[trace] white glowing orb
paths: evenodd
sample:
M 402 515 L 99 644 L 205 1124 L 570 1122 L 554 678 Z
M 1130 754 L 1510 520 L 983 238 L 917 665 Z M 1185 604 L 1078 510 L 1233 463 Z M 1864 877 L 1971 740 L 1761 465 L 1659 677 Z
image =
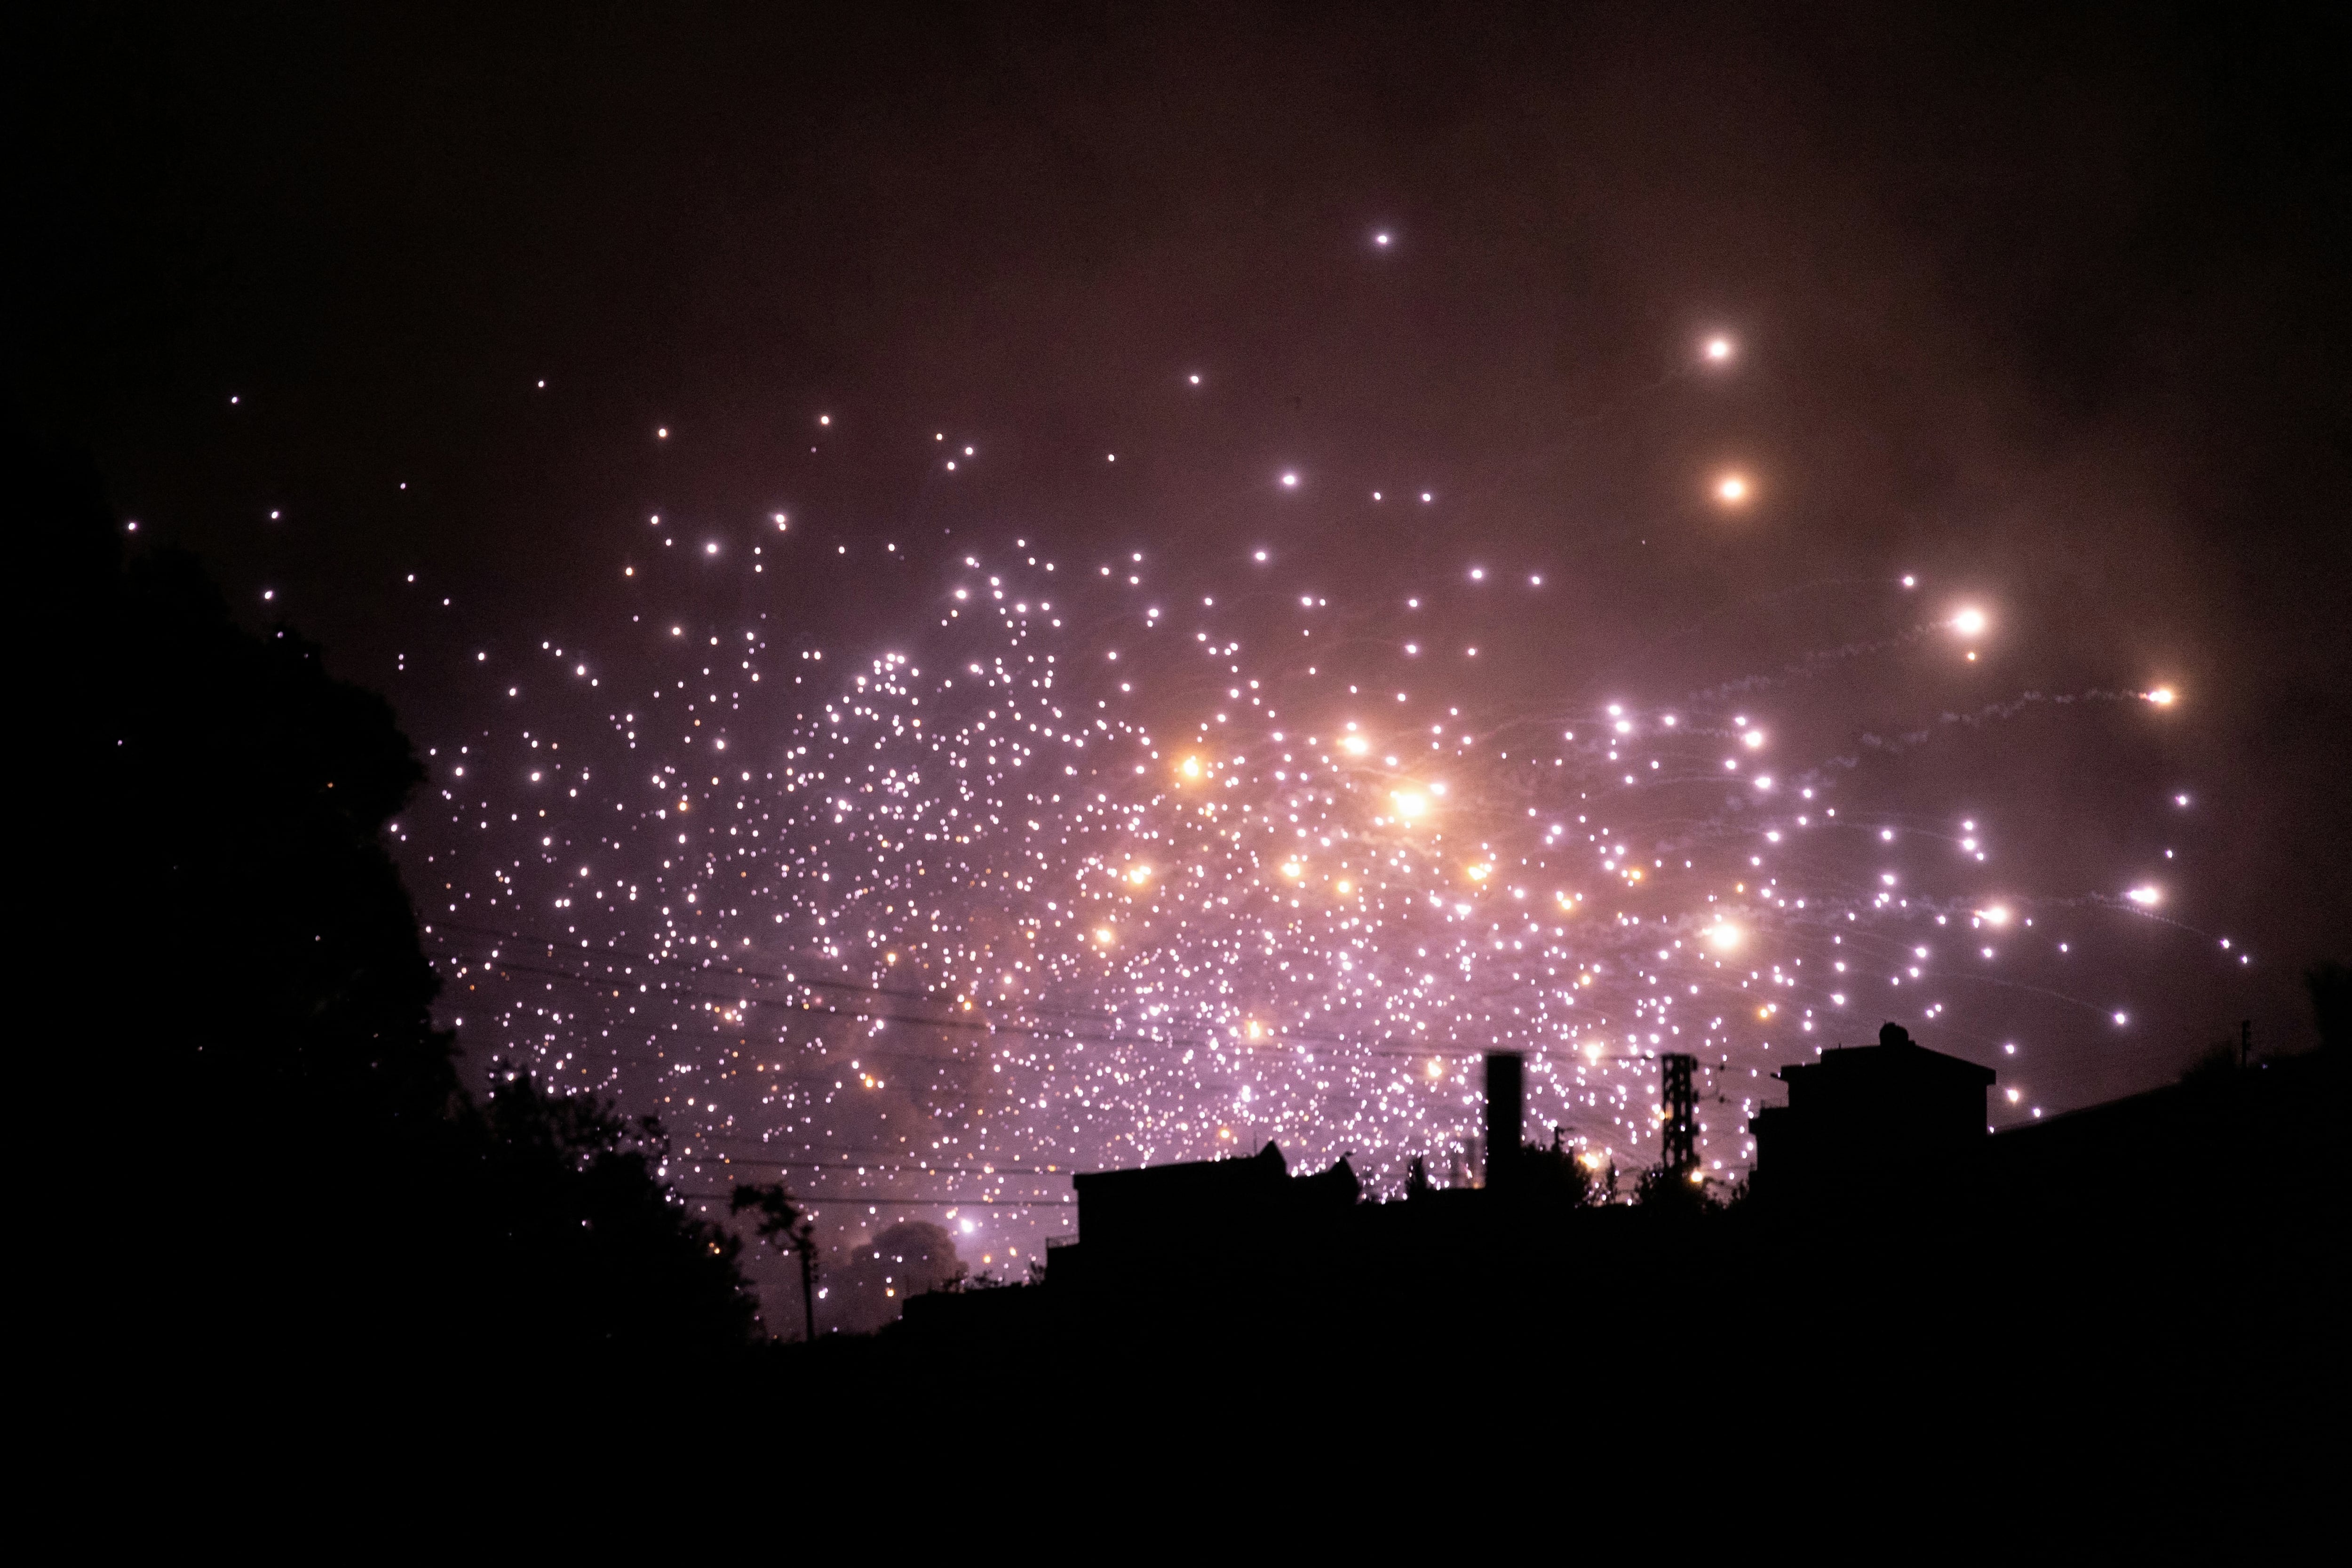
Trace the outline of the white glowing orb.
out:
M 1719 500 L 1729 504 L 1737 504 L 1747 499 L 1749 491 L 1748 482 L 1743 476 L 1728 475 L 1720 479 L 1715 489 Z
M 1961 611 L 1954 616 L 1951 623 L 1954 628 L 1965 636 L 1977 636 L 1985 629 L 1988 621 L 1982 611 L 1973 608 L 1968 608 Z
M 2146 693 L 2146 700 L 2158 706 L 2168 706 L 2177 700 L 2177 696 L 2173 689 L 2168 687 L 2158 687 Z
M 2126 896 L 2131 901 L 2143 907 L 2153 907 L 2160 900 L 2159 890 L 2152 886 L 2143 886 L 2129 890 Z
M 1706 358 L 1711 362 L 1720 363 L 1727 361 L 1733 356 L 1734 345 L 1728 337 L 1717 336 L 1707 340 L 1704 351 Z
M 1429 806 L 1428 797 L 1415 791 L 1397 791 L 1391 795 L 1392 805 L 1400 816 L 1408 819 L 1416 818 L 1425 814 Z
M 1737 947 L 1741 940 L 1741 933 L 1738 928 L 1727 923 L 1719 923 L 1708 930 L 1706 935 L 1709 942 L 1719 950 L 1727 952 Z

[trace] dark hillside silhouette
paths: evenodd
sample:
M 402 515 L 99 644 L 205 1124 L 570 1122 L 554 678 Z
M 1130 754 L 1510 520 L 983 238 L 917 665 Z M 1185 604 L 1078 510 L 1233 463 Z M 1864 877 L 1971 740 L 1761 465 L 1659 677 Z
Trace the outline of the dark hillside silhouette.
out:
M 454 1039 L 427 1016 L 436 988 L 409 901 L 379 836 L 422 774 L 383 699 L 325 674 L 317 649 L 286 628 L 242 629 L 193 560 L 129 541 L 89 488 L 54 462 L 12 463 L 16 537 L 33 545 L 53 826 L 34 848 L 37 886 L 48 901 L 43 971 L 51 1002 L 37 1036 L 51 1158 L 84 1201 L 89 1237 L 131 1255 L 127 1279 L 55 1303 L 70 1322 L 148 1350 L 150 1375 L 251 1387 L 283 1382 L 330 1394 L 341 1380 L 480 1366 L 483 1355 L 555 1371 L 578 1357 L 725 1355 L 748 1342 L 754 1317 L 730 1235 L 691 1218 L 654 1173 L 661 1133 L 504 1072 L 480 1102 L 460 1082 Z M 103 1239 L 125 1221 L 132 1240 Z

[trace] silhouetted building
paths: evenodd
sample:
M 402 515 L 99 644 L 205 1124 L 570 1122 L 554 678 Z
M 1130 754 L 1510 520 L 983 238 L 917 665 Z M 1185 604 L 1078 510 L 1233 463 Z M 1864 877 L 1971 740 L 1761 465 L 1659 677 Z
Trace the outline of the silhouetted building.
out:
M 1113 1284 L 1159 1272 L 1216 1273 L 1222 1266 L 1255 1262 L 1297 1245 L 1304 1232 L 1322 1226 L 1355 1207 L 1361 1185 L 1344 1156 L 1327 1171 L 1294 1179 L 1278 1147 L 1270 1142 L 1256 1156 L 1075 1174 L 1072 1180 L 1078 1202 L 1078 1240 L 1052 1249 L 1049 1276 L 1055 1283 Z
M 1484 1157 L 1486 1187 L 1506 1191 L 1517 1184 L 1524 1121 L 1524 1057 L 1515 1052 L 1488 1052 L 1485 1058 Z
M 1748 1123 L 1758 1142 L 1754 1182 L 1759 1194 L 1880 1181 L 1943 1163 L 1980 1145 L 1987 1133 L 1985 1094 L 1997 1077 L 1991 1069 L 1917 1046 L 1899 1025 L 1884 1025 L 1876 1047 L 1830 1049 L 1812 1063 L 1789 1066 L 1775 1075 L 1789 1086 L 1789 1103 L 1763 1110 Z
M 1080 1241 L 1097 1252 L 1166 1244 L 1171 1236 L 1225 1216 L 1256 1212 L 1275 1202 L 1287 1179 L 1286 1163 L 1277 1146 L 1270 1142 L 1257 1155 L 1243 1159 L 1208 1161 L 1076 1174 L 1072 1182 L 1077 1198 Z

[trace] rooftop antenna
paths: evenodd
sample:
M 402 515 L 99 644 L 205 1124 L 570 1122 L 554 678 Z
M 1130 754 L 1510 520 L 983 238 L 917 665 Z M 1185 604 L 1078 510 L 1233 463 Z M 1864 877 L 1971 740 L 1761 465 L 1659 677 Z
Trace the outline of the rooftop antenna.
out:
M 1662 1164 L 1678 1177 L 1685 1176 L 1696 1164 L 1694 1075 L 1696 1058 L 1689 1054 L 1667 1053 L 1661 1055 L 1661 1095 L 1665 1115 L 1662 1130 Z

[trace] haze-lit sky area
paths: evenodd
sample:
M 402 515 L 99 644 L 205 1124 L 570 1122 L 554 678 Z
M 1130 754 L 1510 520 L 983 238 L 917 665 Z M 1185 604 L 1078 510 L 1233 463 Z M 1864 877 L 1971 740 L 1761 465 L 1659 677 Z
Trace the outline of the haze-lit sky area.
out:
M 1066 1172 L 1282 1146 L 1297 1165 L 1350 1155 L 1375 1190 L 1472 1168 L 1480 1049 L 1531 1051 L 1530 1120 L 1636 1168 L 1654 1155 L 1655 1052 L 1700 1058 L 1706 1169 L 1735 1181 L 1775 1067 L 1900 1020 L 1925 1044 L 1995 1067 L 1998 1124 L 2163 1082 L 2243 1018 L 2282 1048 L 2304 1040 L 2300 969 L 2346 945 L 2345 138 L 2319 22 L 2187 21 L 2144 11 L 1530 7 L 1439 13 L 1381 8 L 675 12 L 87 17 L 51 40 L 37 289 L 17 327 L 19 410 L 94 452 L 124 517 L 200 552 L 255 625 L 281 616 L 394 703 L 429 768 L 398 846 L 470 1062 L 505 1058 L 666 1121 L 688 1193 L 781 1176 L 839 1240 L 911 1215 L 950 1225 L 970 1263 L 1010 1274 L 1073 1221 Z

